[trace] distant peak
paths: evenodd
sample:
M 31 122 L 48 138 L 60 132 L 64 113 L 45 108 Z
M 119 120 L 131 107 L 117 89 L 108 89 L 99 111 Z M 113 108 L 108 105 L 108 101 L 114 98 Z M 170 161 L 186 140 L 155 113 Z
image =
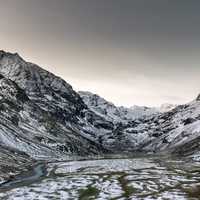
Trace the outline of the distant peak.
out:
M 200 94 L 199 94 L 196 99 L 198 101 L 200 101 Z
M 0 58 L 2 58 L 4 56 L 12 57 L 10 56 L 18 58 L 22 60 L 23 60 L 21 56 L 17 53 L 16 52 L 14 53 L 7 52 L 3 50 L 0 50 Z
M 3 50 L 0 50 L 0 54 L 7 53 Z
M 6 54 L 6 52 L 2 50 L 0 50 L 0 58 Z
M 12 53 L 4 51 L 5 50 L 0 50 L 0 55 L 15 55 L 17 53 Z

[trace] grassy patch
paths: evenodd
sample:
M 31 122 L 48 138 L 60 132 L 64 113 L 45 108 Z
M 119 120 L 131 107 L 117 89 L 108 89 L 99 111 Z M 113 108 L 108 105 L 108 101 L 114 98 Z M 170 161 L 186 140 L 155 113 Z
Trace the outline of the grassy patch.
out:
M 85 189 L 81 189 L 79 192 L 79 200 L 89 200 L 96 199 L 99 193 L 99 190 L 97 188 L 90 186 L 89 186 Z

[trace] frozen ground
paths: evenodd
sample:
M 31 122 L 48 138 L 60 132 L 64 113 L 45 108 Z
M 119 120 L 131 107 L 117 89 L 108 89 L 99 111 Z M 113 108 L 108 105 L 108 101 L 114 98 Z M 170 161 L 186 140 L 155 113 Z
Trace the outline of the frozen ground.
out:
M 14 184 L 10 183 L 7 188 L 1 189 L 0 198 L 8 200 L 34 200 L 65 199 L 79 199 L 84 200 L 95 199 L 99 200 L 116 199 L 124 200 L 128 199 L 133 200 L 148 199 L 199 199 L 200 191 L 200 176 L 199 163 L 193 162 L 187 162 L 184 160 L 173 159 L 166 157 L 140 157 L 136 158 L 112 158 L 92 160 L 73 161 L 53 163 L 48 163 L 46 166 L 46 173 L 44 173 L 42 178 L 41 170 L 35 169 L 36 174 L 30 173 L 31 175 L 25 180 L 24 175 L 21 182 L 16 182 L 14 179 Z M 23 187 L 23 182 L 27 184 Z M 34 178 L 38 176 L 37 180 Z

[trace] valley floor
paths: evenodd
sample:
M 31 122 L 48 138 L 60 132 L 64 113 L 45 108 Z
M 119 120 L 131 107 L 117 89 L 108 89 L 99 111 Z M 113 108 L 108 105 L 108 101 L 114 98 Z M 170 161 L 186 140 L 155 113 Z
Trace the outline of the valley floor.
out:
M 80 160 L 45 163 L 46 164 L 38 164 L 27 173 L 27 172 L 8 182 L 0 186 L 0 198 L 8 200 L 39 199 L 45 200 L 54 199 L 78 199 L 82 200 L 87 199 L 96 199 L 100 200 L 115 199 L 125 200 L 130 199 L 134 200 L 147 199 L 198 199 L 200 194 L 199 192 L 200 186 L 200 163 L 192 161 L 188 162 L 185 160 L 176 158 L 172 158 L 168 156 L 142 156 L 126 158 L 120 156 L 116 157 L 99 158 L 87 160 L 84 159 Z

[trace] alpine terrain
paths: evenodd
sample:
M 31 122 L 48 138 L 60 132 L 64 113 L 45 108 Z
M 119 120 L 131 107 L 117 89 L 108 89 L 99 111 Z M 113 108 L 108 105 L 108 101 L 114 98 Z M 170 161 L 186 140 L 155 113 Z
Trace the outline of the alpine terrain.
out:
M 187 155 L 187 159 L 193 158 L 193 160 L 198 161 L 200 154 L 200 96 L 185 105 L 164 105 L 159 108 L 154 108 L 135 106 L 129 108 L 116 106 L 112 103 L 107 101 L 98 95 L 83 91 L 77 92 L 73 90 L 72 86 L 62 79 L 34 64 L 27 62 L 17 54 L 0 51 L 0 179 L 3 183 L 6 180 L 15 180 L 15 175 L 24 172 L 28 173 L 36 163 L 37 167 L 36 174 L 40 171 L 43 175 L 45 170 L 40 169 L 41 162 L 46 165 L 55 172 L 55 166 L 49 164 L 52 162 L 66 160 L 74 160 L 78 158 L 90 158 L 98 156 L 103 157 L 105 156 L 116 155 L 132 156 L 140 154 L 147 156 L 152 155 L 171 155 L 183 157 Z M 118 194 L 120 198 L 128 198 L 131 191 L 125 179 L 125 172 L 129 171 L 129 167 L 125 165 L 120 161 L 112 165 L 108 161 L 104 163 L 100 161 L 97 164 L 106 168 L 105 175 L 110 170 L 109 165 L 115 171 L 122 165 L 122 170 L 119 174 L 118 180 L 123 194 Z M 100 194 L 100 189 L 93 189 L 91 178 L 85 178 L 85 184 L 90 186 L 89 191 L 94 196 Z M 77 166 L 81 166 L 81 162 L 77 164 L 72 162 L 72 170 L 81 172 L 82 168 L 78 169 Z M 146 165 L 150 166 L 151 170 L 157 166 L 145 159 Z M 60 169 L 63 166 L 57 165 L 60 170 L 60 175 L 65 176 L 67 172 Z M 95 167 L 95 163 L 90 163 L 90 167 Z M 86 174 L 91 172 L 87 167 Z M 164 173 L 168 174 L 168 169 L 165 169 Z M 138 173 L 141 170 L 138 163 Z M 138 160 L 139 164 L 144 160 Z M 45 181 L 46 187 L 50 187 Z M 131 180 L 134 175 L 128 178 Z M 120 186 L 116 182 L 116 187 Z M 10 199 L 15 198 L 11 195 Z M 86 162 L 83 167 L 89 163 Z M 59 183 L 56 187 L 60 187 Z

